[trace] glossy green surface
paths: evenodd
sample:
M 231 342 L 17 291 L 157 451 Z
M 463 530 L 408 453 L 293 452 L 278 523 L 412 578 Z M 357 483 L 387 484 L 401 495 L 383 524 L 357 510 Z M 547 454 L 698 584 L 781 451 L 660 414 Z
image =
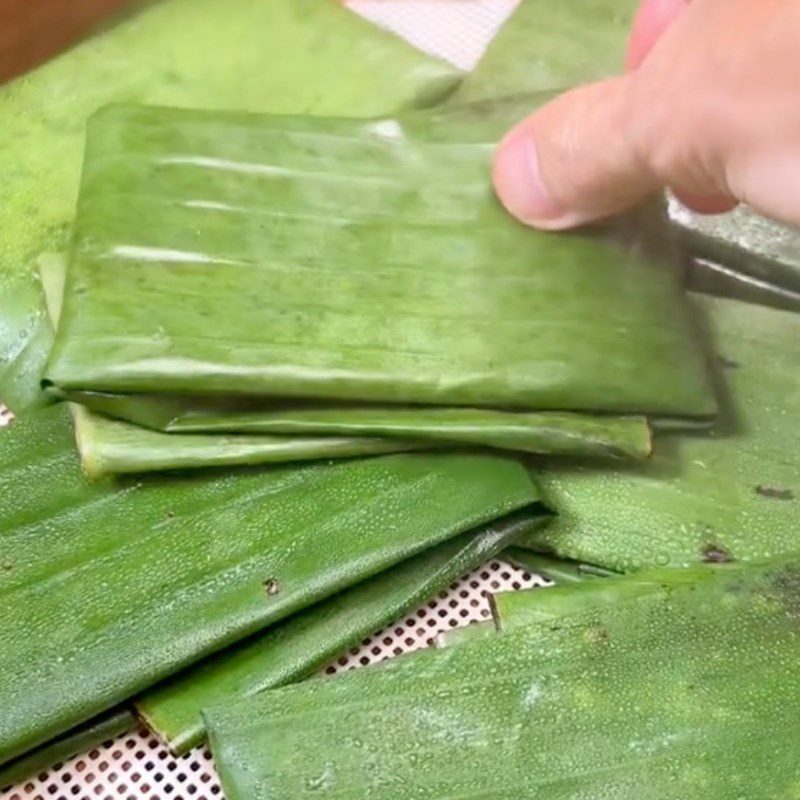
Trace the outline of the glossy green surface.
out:
M 454 89 L 460 77 L 455 68 L 424 55 L 406 43 L 357 17 L 333 0 L 168 0 L 147 5 L 124 21 L 77 46 L 32 73 L 0 88 L 0 307 L 0 398 L 18 412 L 40 401 L 39 378 L 52 342 L 35 277 L 36 260 L 43 252 L 64 249 L 69 239 L 79 182 L 86 118 L 108 102 L 152 102 L 186 107 L 242 109 L 283 113 L 315 113 L 369 116 L 432 103 Z
M 386 437 L 382 444 L 388 449 L 393 441 L 404 440 L 408 443 L 463 444 L 527 452 L 607 458 L 645 458 L 651 451 L 650 431 L 646 418 L 590 415 L 565 412 L 506 412 L 489 409 L 351 405 L 292 402 L 276 402 L 159 395 L 117 395 L 86 392 L 70 393 L 70 399 L 100 413 L 174 435 L 165 438 L 148 432 L 141 433 L 141 441 L 172 443 L 178 447 L 184 441 L 199 449 L 202 443 L 224 438 L 225 442 L 245 441 L 257 448 L 261 435 L 280 441 L 282 436 L 294 435 L 289 441 L 301 446 L 306 437 L 347 437 L 346 441 L 358 445 L 358 437 Z M 138 429 L 120 424 L 115 429 L 129 444 L 132 452 L 139 439 Z M 222 437 L 209 434 L 249 434 L 245 436 Z
M 657 565 L 684 566 L 703 561 L 758 561 L 782 554 L 800 552 L 800 320 L 797 315 L 745 303 L 697 297 L 697 302 L 708 311 L 725 393 L 725 415 L 709 434 L 657 437 L 653 456 L 646 464 L 621 467 L 608 470 L 584 463 L 534 465 L 547 499 L 559 510 L 559 517 L 545 530 L 525 541 L 530 547 L 547 549 L 562 557 L 586 561 L 619 571 L 630 571 Z
M 392 456 L 289 469 L 257 469 L 91 484 L 81 475 L 66 409 L 57 407 L 18 419 L 0 438 L 3 457 L 0 478 L 0 644 L 0 764 L 68 730 L 198 660 L 451 537 L 536 501 L 538 492 L 519 463 L 499 457 L 437 454 Z
M 800 232 L 797 228 L 764 218 L 743 205 L 729 214 L 712 216 L 697 214 L 670 197 L 669 214 L 673 227 L 687 252 L 698 260 L 693 267 L 690 280 L 693 288 L 714 294 L 762 303 L 796 311 L 800 310 Z
M 527 595 L 533 608 L 548 600 L 556 611 L 556 593 L 583 593 L 583 600 L 558 617 L 510 628 L 503 634 L 473 636 L 462 644 L 401 659 L 395 664 L 267 692 L 243 704 L 206 712 L 212 747 L 227 800 L 327 798 L 384 800 L 470 798 L 485 800 L 573 800 L 577 798 L 635 798 L 639 800 L 791 800 L 800 785 L 797 742 L 800 726 L 800 641 L 797 612 L 800 601 L 800 564 L 791 561 L 763 567 L 707 570 L 708 576 L 672 583 L 666 575 L 653 575 L 649 586 L 619 578 L 616 602 L 591 601 L 592 593 L 605 594 L 611 581 L 591 581 L 578 588 L 538 590 Z
M 514 222 L 493 198 L 488 169 L 493 133 L 484 125 L 446 125 L 423 119 L 361 121 L 205 113 L 131 106 L 107 108 L 92 121 L 63 315 L 46 376 L 62 390 L 248 393 L 335 400 L 701 415 L 714 412 L 702 356 L 694 346 L 688 311 L 673 269 L 638 252 L 634 230 L 623 245 L 601 235 L 536 233 Z
M 92 480 L 116 474 L 153 472 L 171 470 L 337 459 L 432 449 L 432 444 L 412 441 L 351 436 L 322 436 L 207 434 L 171 434 L 148 430 L 89 411 L 71 403 L 77 445 L 83 471 Z
M 255 435 L 171 435 L 143 428 L 113 419 L 72 402 L 70 406 L 82 471 L 92 480 L 119 474 L 185 469 L 279 463 L 373 455 L 429 449 L 432 446 L 396 439 L 391 441 L 374 438 Z M 64 259 L 54 255 L 40 260 L 39 272 L 49 314 L 54 325 L 59 324 L 66 264 Z M 119 396 L 119 400 L 128 402 L 129 397 Z
M 574 561 L 559 559 L 523 547 L 511 547 L 504 553 L 504 557 L 515 565 L 534 574 L 540 575 L 558 584 L 571 584 L 584 582 L 588 579 L 598 577 L 613 577 L 617 574 L 592 565 Z
M 490 596 L 493 620 L 476 623 L 449 631 L 437 637 L 435 644 L 438 648 L 448 647 L 525 626 L 547 623 L 597 607 L 622 604 L 646 594 L 714 577 L 714 569 L 705 565 L 681 569 L 665 569 L 624 576 L 587 565 L 559 560 L 512 545 L 503 556 L 518 566 L 544 576 L 555 582 L 556 586 L 545 593 L 538 590 L 502 592 Z M 608 578 L 601 586 L 586 586 L 594 582 L 592 578 Z
M 565 89 L 578 84 L 602 79 L 623 72 L 626 42 L 638 0 L 573 0 L 558 2 L 551 0 L 523 0 L 492 41 L 479 64 L 466 78 L 459 89 L 450 99 L 450 103 L 470 102 L 533 91 Z
M 113 738 L 136 728 L 137 720 L 129 709 L 121 707 L 107 712 L 92 720 L 3 765 L 0 769 L 0 790 L 21 782 L 78 754 L 92 749 Z
M 69 406 L 83 473 L 92 480 L 114 475 L 183 469 L 268 464 L 374 455 L 432 449 L 430 445 L 396 439 L 392 441 L 375 438 L 335 436 L 321 437 L 299 436 L 181 435 L 175 436 L 146 429 L 113 419 L 72 402 Z M 66 261 L 58 255 L 51 255 L 39 262 L 39 272 L 48 312 L 54 326 L 58 325 L 63 295 Z M 109 396 L 110 405 L 116 400 L 128 405 L 131 398 L 124 396 Z M 159 398 L 153 398 L 157 406 L 162 402 Z M 164 400 L 169 405 L 174 405 L 174 401 Z
M 495 629 L 504 633 L 516 629 L 564 618 L 597 608 L 608 607 L 610 613 L 636 603 L 643 596 L 658 594 L 668 601 L 674 592 L 678 592 L 678 605 L 682 603 L 686 610 L 694 602 L 696 606 L 692 613 L 703 613 L 714 600 L 719 600 L 731 590 L 730 582 L 735 578 L 724 578 L 727 573 L 737 576 L 747 575 L 750 567 L 738 565 L 729 567 L 699 565 L 689 568 L 648 570 L 634 575 L 614 576 L 602 581 L 583 581 L 569 586 L 558 586 L 544 593 L 529 590 L 517 592 L 504 592 L 493 595 L 492 602 Z M 757 573 L 762 567 L 755 567 L 753 574 Z
M 271 688 L 301 680 L 350 647 L 428 599 L 464 574 L 486 562 L 522 533 L 535 529 L 545 518 L 542 510 L 532 510 L 511 515 L 431 549 L 294 617 L 272 631 L 232 650 L 221 654 L 147 693 L 136 702 L 137 711 L 151 729 L 166 741 L 172 751 L 181 754 L 205 740 L 205 732 L 200 713 L 204 708 L 228 704 Z
M 468 444 L 515 450 L 606 457 L 646 457 L 650 451 L 650 433 L 646 418 L 593 417 L 586 415 L 543 412 L 529 414 L 481 409 L 363 408 L 272 403 L 272 411 L 249 411 L 260 406 L 248 401 L 151 395 L 113 395 L 77 392 L 71 407 L 82 468 L 91 479 L 114 474 L 215 466 L 285 462 L 430 449 L 451 444 Z M 56 326 L 61 312 L 66 260 L 54 256 L 40 261 L 40 275 L 50 316 Z M 140 424 L 172 433 L 143 429 Z M 126 418 L 137 424 L 128 424 L 115 418 Z M 204 431 L 200 436 L 187 431 Z M 229 435 L 249 431 L 250 435 Z

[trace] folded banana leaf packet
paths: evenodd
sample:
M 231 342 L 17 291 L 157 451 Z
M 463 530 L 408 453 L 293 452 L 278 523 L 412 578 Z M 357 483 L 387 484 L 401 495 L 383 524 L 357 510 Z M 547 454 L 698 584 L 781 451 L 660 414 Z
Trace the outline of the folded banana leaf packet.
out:
M 86 118 L 109 102 L 149 102 L 192 108 L 222 108 L 281 113 L 314 113 L 369 117 L 433 104 L 457 88 L 462 74 L 449 64 L 426 55 L 403 40 L 370 23 L 331 0 L 164 0 L 132 5 L 127 15 L 30 73 L 0 88 L 0 174 L 0 381 L 0 399 L 18 414 L 47 400 L 39 385 L 52 340 L 35 275 L 37 257 L 46 252 L 64 248 L 69 241 L 80 176 Z
M 91 412 L 81 406 L 71 405 L 78 451 L 81 459 L 81 467 L 88 478 L 99 479 L 106 476 L 204 468 L 330 460 L 437 449 L 435 445 L 396 438 L 372 438 L 356 436 L 298 436 L 286 435 L 166 434 L 145 429 Z
M 607 235 L 535 233 L 511 220 L 492 195 L 488 166 L 495 134 L 479 123 L 454 127 L 416 117 L 370 121 L 200 112 L 137 106 L 114 106 L 100 112 L 90 121 L 85 165 L 62 314 L 45 383 L 61 391 L 245 394 L 347 401 L 705 416 L 716 410 L 703 354 L 675 271 Z
M 251 398 L 70 392 L 67 398 L 91 410 L 153 430 L 172 433 L 269 434 L 269 439 L 245 439 L 241 437 L 154 437 L 128 426 L 114 425 L 95 415 L 82 414 L 84 433 L 81 439 L 84 469 L 91 475 L 231 463 L 289 460 L 305 457 L 330 457 L 423 447 L 423 443 L 455 446 L 461 444 L 537 453 L 610 458 L 644 458 L 651 453 L 651 437 L 644 417 L 582 414 L 566 412 L 525 412 L 472 408 L 441 408 L 334 403 L 318 401 L 270 401 Z M 552 93 L 532 93 L 519 97 L 426 111 L 427 115 L 447 124 L 487 122 L 499 131 L 511 125 L 526 110 L 542 103 Z M 39 267 L 46 292 L 58 295 L 59 307 L 63 290 L 62 259 L 50 258 Z M 641 231 L 654 227 L 652 213 L 637 219 Z M 401 444 L 379 443 L 376 438 L 401 439 Z M 336 437 L 328 447 L 319 436 Z
M 590 415 L 567 412 L 519 412 L 469 408 L 325 405 L 302 403 L 272 405 L 272 410 L 259 403 L 256 410 L 227 413 L 219 405 L 200 397 L 186 399 L 179 413 L 161 430 L 150 430 L 137 424 L 142 417 L 153 420 L 164 407 L 176 404 L 167 396 L 106 395 L 75 393 L 86 405 L 77 405 L 82 423 L 79 444 L 87 474 L 123 473 L 229 463 L 254 463 L 340 457 L 462 446 L 486 447 L 505 450 L 610 459 L 645 458 L 651 453 L 651 434 L 646 418 L 637 416 Z
M 76 391 L 71 407 L 81 465 L 86 475 L 94 479 L 113 474 L 352 457 L 468 445 L 542 453 L 613 458 L 646 457 L 652 448 L 648 421 L 642 417 L 592 416 L 566 412 L 501 412 L 487 409 L 382 407 L 303 404 L 266 406 L 236 399 L 149 395 L 113 395 Z M 56 253 L 40 259 L 39 270 L 48 310 L 54 326 L 60 318 L 67 260 Z

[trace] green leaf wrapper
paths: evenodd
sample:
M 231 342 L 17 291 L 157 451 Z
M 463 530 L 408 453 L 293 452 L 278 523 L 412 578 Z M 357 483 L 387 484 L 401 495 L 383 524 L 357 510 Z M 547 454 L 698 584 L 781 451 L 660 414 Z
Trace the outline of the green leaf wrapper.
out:
M 454 67 L 425 55 L 402 40 L 374 26 L 330 0 L 169 0 L 144 5 L 140 10 L 20 79 L 0 88 L 0 252 L 0 398 L 17 413 L 45 402 L 38 385 L 52 340 L 35 274 L 37 258 L 45 252 L 64 250 L 70 237 L 79 182 L 86 119 L 102 105 L 116 101 L 161 103 L 185 107 L 242 109 L 283 113 L 343 114 L 366 117 L 434 103 L 456 87 L 461 75 Z
M 498 800 L 563 800 L 576 797 L 702 800 L 713 798 L 791 798 L 800 779 L 796 745 L 800 695 L 798 615 L 800 604 L 800 564 L 792 560 L 762 566 L 702 568 L 689 575 L 675 570 L 496 597 L 500 634 L 480 628 L 458 644 L 335 677 L 266 692 L 244 703 L 205 712 L 212 748 L 227 800 L 261 797 L 393 800 L 412 797 L 421 800 L 462 797 Z
M 570 0 L 566 2 L 552 2 L 548 0 L 522 0 L 490 44 L 482 59 L 448 101 L 448 105 L 466 103 L 539 91 L 564 90 L 578 84 L 594 82 L 623 72 L 625 50 L 634 13 L 639 3 L 635 0 Z
M 183 668 L 278 621 L 452 537 L 536 502 L 539 494 L 525 470 L 517 462 L 499 457 L 437 454 L 392 456 L 295 468 L 248 470 L 90 484 L 81 475 L 65 408 L 56 407 L 21 418 L 0 435 L 4 455 L 0 479 L 0 643 L 0 763 L 8 761 L 91 718 Z
M 507 516 L 429 550 L 292 618 L 267 633 L 209 660 L 147 693 L 136 702 L 137 710 L 148 726 L 167 742 L 173 752 L 180 754 L 205 740 L 205 732 L 200 712 L 203 708 L 228 704 L 268 689 L 302 679 L 331 659 L 432 596 L 462 575 L 484 563 L 523 533 L 533 530 L 548 518 L 540 508 Z
M 700 416 L 712 415 L 716 407 L 675 270 L 641 252 L 635 229 L 606 235 L 579 233 L 554 236 L 518 226 L 499 206 L 490 188 L 488 167 L 495 127 L 481 124 L 453 126 L 426 119 L 360 121 L 192 112 L 142 107 L 112 107 L 92 119 L 63 312 L 46 377 L 56 390 L 267 395 L 345 401 Z
M 710 432 L 681 436 L 658 436 L 650 461 L 607 470 L 598 464 L 539 462 L 534 466 L 548 499 L 560 514 L 547 530 L 522 540 L 528 546 L 549 551 L 559 556 L 626 572 L 659 565 L 686 566 L 700 562 L 753 561 L 800 552 L 800 348 L 800 319 L 797 315 L 731 300 L 697 297 L 696 303 L 707 312 L 714 339 L 724 401 L 722 418 Z

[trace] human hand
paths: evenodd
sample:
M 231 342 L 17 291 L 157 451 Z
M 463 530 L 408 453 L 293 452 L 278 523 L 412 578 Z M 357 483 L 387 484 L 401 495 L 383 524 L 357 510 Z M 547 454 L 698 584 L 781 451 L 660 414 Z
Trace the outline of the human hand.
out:
M 501 142 L 494 160 L 494 181 L 498 196 L 507 209 L 526 224 L 552 230 L 571 228 L 621 212 L 653 192 L 668 186 L 693 210 L 718 214 L 744 202 L 766 215 L 800 225 L 800 3 L 796 0 L 644 0 L 635 20 L 629 46 L 626 75 L 569 91 L 517 125 Z

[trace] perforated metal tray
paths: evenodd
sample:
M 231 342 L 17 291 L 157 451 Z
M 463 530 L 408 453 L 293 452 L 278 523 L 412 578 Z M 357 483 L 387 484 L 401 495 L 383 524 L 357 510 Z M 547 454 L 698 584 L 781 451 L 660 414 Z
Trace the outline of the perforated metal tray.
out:
M 209 752 L 201 747 L 181 758 L 173 758 L 157 739 L 142 730 L 122 736 L 47 770 L 0 794 L 0 800 L 208 800 L 223 797 Z M 492 561 L 459 581 L 401 620 L 366 639 L 358 648 L 351 649 L 323 671 L 329 674 L 371 664 L 394 656 L 429 646 L 435 634 L 489 617 L 487 593 L 550 586 L 546 580 L 513 567 L 501 561 Z M 476 64 L 488 43 L 519 0 L 349 0 L 348 6 L 376 23 L 395 31 L 421 49 L 444 58 L 467 71 Z M 0 405 L 0 425 L 6 424 L 12 416 Z

